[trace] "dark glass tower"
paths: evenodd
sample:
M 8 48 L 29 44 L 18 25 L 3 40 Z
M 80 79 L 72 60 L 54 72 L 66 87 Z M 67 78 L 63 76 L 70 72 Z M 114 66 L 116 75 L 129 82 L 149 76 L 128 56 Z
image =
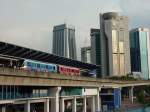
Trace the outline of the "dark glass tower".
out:
M 91 60 L 92 64 L 95 64 L 100 66 L 99 70 L 98 68 L 97 71 L 97 77 L 99 78 L 104 77 L 100 74 L 102 74 L 102 70 L 101 72 L 102 66 L 100 65 L 102 65 L 101 61 L 101 57 L 102 53 L 101 55 L 101 50 L 100 35 L 100 29 L 91 29 L 91 34 L 90 32 L 91 38 Z
M 149 79 L 150 77 L 149 70 L 150 72 L 150 42 L 149 29 L 147 28 L 137 28 L 130 31 L 130 44 L 131 60 L 131 71 L 134 72 L 141 72 L 140 77 L 141 78 L 145 79 Z
M 63 25 L 54 26 L 53 31 L 53 47 L 52 51 L 54 55 L 55 54 L 63 57 L 74 59 L 77 59 L 76 50 L 75 34 L 75 28 L 71 26 L 69 26 L 66 24 L 61 24 Z

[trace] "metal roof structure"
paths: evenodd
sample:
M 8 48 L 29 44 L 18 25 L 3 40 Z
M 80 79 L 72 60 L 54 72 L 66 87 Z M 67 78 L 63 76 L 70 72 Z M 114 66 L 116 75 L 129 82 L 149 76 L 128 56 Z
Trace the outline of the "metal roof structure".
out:
M 45 62 L 57 64 L 62 65 L 75 67 L 83 69 L 90 69 L 88 70 L 98 69 L 99 67 L 99 66 L 92 64 L 86 63 L 79 61 L 63 57 L 62 57 L 52 54 L 32 49 L 19 46 L 4 42 L 0 42 L 0 55 L 10 56 L 15 58 L 19 58 L 35 60 Z

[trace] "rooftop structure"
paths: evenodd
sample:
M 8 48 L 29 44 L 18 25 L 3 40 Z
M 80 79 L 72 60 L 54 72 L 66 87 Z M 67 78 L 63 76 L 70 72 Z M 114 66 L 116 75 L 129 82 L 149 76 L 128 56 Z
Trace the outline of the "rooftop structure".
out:
M 3 56 L 7 55 L 7 57 L 10 56 L 8 57 L 13 57 L 15 60 L 16 58 L 23 59 L 28 59 L 40 61 L 45 62 L 57 64 L 62 65 L 70 66 L 79 68 L 83 69 L 87 69 L 92 70 L 99 68 L 99 67 L 93 64 L 86 63 L 79 61 L 63 57 L 48 53 L 36 50 L 15 45 L 4 42 L 0 42 L 0 55 L 4 55 Z

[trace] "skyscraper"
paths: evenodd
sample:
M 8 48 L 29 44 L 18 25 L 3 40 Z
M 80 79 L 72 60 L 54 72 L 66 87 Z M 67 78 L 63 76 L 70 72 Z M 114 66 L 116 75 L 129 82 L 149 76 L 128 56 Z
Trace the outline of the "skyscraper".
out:
M 126 74 L 131 72 L 130 59 L 130 54 L 129 39 L 128 22 L 128 18 L 124 16 L 119 16 L 118 13 L 112 12 L 107 12 L 109 13 L 100 14 L 100 35 L 101 57 L 102 71 L 102 75 L 104 76 L 108 75 L 109 76 L 121 76 L 126 75 Z
M 82 47 L 81 50 L 81 61 L 85 62 L 86 63 L 91 63 L 91 47 Z
M 54 26 L 53 31 L 53 48 L 52 50 L 53 54 L 54 54 L 68 58 L 75 59 L 77 59 L 76 50 L 75 34 L 75 28 L 66 24 L 61 24 L 63 25 Z
M 101 52 L 100 37 L 100 29 L 91 29 L 90 36 L 91 34 L 91 60 L 92 64 L 100 65 L 100 67 L 101 68 L 97 69 L 97 77 L 100 78 L 102 77 L 101 73 L 102 75 L 101 70 L 102 69 L 101 62 Z
M 95 64 L 100 65 L 101 64 L 100 59 L 100 29 L 91 29 L 90 36 L 91 34 L 91 55 L 92 59 L 91 57 L 92 64 Z
M 144 79 L 149 79 L 150 77 L 150 42 L 149 29 L 145 28 L 137 28 L 130 31 L 130 44 L 131 60 L 131 68 L 132 72 L 141 72 L 141 76 L 140 77 Z

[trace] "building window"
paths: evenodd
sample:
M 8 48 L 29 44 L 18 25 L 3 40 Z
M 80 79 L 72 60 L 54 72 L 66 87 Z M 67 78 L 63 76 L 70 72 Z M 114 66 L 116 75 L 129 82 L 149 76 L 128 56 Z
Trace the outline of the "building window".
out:
M 113 54 L 113 73 L 114 75 L 118 75 L 118 70 L 119 72 L 118 67 L 118 55 L 117 54 Z
M 118 44 L 117 40 L 118 42 L 117 38 L 117 34 L 116 30 L 112 30 L 112 43 L 113 53 L 117 53 L 118 49 L 117 44 L 118 46 Z
M 124 54 L 120 54 L 120 73 L 121 75 L 125 75 L 125 66 L 124 68 L 125 63 L 124 58 Z
M 119 53 L 124 53 L 124 42 L 119 42 Z

